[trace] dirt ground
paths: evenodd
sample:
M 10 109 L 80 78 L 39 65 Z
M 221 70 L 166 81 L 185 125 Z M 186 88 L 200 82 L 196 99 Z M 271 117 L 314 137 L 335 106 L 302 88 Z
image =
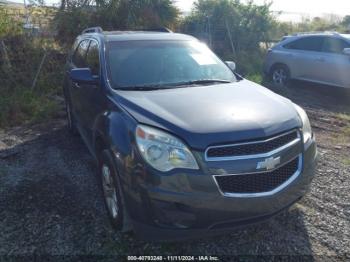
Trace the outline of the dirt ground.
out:
M 284 255 L 318 261 L 350 259 L 350 94 L 334 88 L 295 82 L 290 89 L 274 89 L 307 109 L 317 139 L 320 158 L 315 178 L 310 191 L 304 199 L 289 210 L 264 223 L 247 227 L 224 236 L 180 243 L 148 243 L 136 240 L 132 234 L 123 235 L 113 231 L 109 224 L 101 194 L 96 183 L 94 162 L 80 138 L 72 136 L 67 132 L 63 117 L 36 126 L 23 126 L 0 131 L 0 256 L 10 259 L 17 256 L 24 258 L 29 255 L 44 256 L 48 255 L 52 258 L 77 260 L 79 255 L 83 262 L 90 255 L 91 261 L 102 260 L 117 261 L 118 255 L 129 254 L 168 255 L 213 255 L 226 256 L 227 261 L 233 255 L 262 255 L 268 258 L 272 255 Z

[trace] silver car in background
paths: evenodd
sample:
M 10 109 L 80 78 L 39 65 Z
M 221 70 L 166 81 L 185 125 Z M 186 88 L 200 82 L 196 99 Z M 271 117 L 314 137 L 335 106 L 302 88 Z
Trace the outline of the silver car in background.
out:
M 334 32 L 326 32 L 322 33 L 303 33 L 284 37 L 281 42 L 277 43 L 273 48 L 269 49 L 264 66 L 264 71 L 275 84 L 285 84 L 290 79 L 302 80 L 346 88 L 350 88 L 350 34 L 341 34 Z

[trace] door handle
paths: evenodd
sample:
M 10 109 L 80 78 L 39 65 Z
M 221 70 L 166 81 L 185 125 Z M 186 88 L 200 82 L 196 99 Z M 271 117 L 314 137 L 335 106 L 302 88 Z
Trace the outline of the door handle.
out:
M 73 83 L 74 87 L 78 88 L 82 87 L 78 84 L 80 83 L 75 82 Z

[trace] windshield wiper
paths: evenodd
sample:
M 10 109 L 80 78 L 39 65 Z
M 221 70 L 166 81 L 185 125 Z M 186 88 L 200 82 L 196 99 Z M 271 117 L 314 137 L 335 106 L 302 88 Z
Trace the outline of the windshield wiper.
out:
M 173 83 L 170 85 L 176 86 L 193 85 L 207 84 L 220 83 L 232 83 L 232 82 L 228 80 L 216 79 L 201 79 L 199 80 L 187 81 L 175 83 Z
M 162 84 L 158 84 L 129 86 L 122 86 L 116 87 L 116 89 L 123 90 L 128 90 L 147 91 L 155 90 L 168 89 L 193 85 L 207 84 L 218 83 L 232 83 L 232 82 L 228 80 L 214 79 L 201 79 L 199 80 L 187 81 L 172 83 Z
M 171 88 L 171 87 L 163 85 L 141 85 L 137 86 L 120 86 L 115 88 L 115 89 L 124 90 L 128 90 L 145 91 L 158 90 L 162 89 Z

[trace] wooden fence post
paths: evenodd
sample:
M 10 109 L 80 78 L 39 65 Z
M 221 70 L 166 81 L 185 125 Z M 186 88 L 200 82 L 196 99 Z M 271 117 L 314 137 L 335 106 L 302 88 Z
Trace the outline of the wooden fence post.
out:
M 47 56 L 47 52 L 46 50 L 43 56 L 38 69 L 32 84 L 31 89 L 33 91 L 36 85 L 37 81 L 38 78 L 42 69 L 42 67 Z
M 235 58 L 236 56 L 236 51 L 234 46 L 232 37 L 230 28 L 229 27 L 226 17 L 225 19 L 225 24 L 226 28 L 229 38 L 231 46 L 232 52 L 234 56 Z
M 10 71 L 11 67 L 11 63 L 6 49 L 6 46 L 3 40 L 1 40 L 0 43 L 0 53 L 3 58 L 4 58 L 4 59 L 5 64 L 4 62 L 5 69 L 6 71 Z

